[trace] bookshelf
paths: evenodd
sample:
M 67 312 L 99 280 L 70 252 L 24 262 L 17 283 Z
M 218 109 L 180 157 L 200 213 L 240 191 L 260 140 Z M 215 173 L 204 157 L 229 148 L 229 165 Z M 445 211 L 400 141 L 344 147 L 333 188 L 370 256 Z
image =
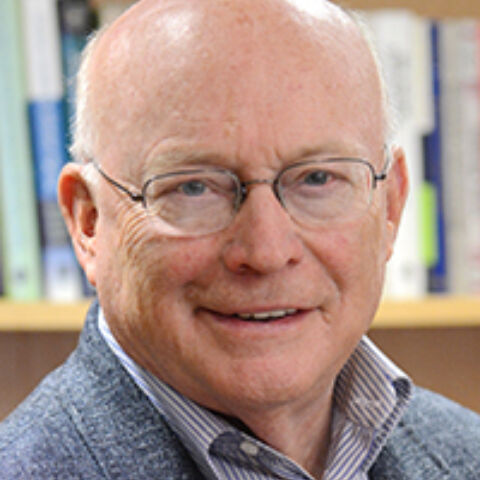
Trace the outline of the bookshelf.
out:
M 419 300 L 388 300 L 381 303 L 378 313 L 373 323 L 373 329 L 406 329 L 417 328 L 421 329 L 457 327 L 480 327 L 480 297 L 447 296 L 432 296 Z M 0 300 L 0 332 L 77 332 L 81 329 L 89 304 L 89 300 L 73 303 L 51 303 L 47 302 L 15 303 L 4 300 Z
M 373 340 L 420 384 L 438 391 L 480 412 L 480 399 L 476 385 L 480 384 L 480 370 L 476 367 L 480 361 L 480 296 L 430 296 L 424 299 L 398 301 L 386 300 L 381 303 L 370 334 Z M 61 362 L 74 347 L 89 304 L 88 300 L 72 303 L 51 303 L 47 302 L 15 303 L 0 299 L 0 362 L 5 366 L 0 373 L 0 387 L 3 393 L 0 403 L 0 419 L 4 417 L 33 387 L 45 374 Z M 344 6 L 357 9 L 404 8 L 425 16 L 436 18 L 457 17 L 480 17 L 480 2 L 469 0 L 432 0 L 426 3 L 415 0 L 339 0 Z M 124 4 L 129 0 L 91 0 L 93 5 L 110 4 Z
M 389 300 L 382 302 L 373 326 L 380 329 L 389 328 L 471 327 L 480 327 L 480 297 L 433 296 L 424 299 L 416 300 L 394 301 Z M 56 331 L 75 332 L 80 330 L 89 301 L 68 304 L 61 304 L 44 302 L 24 303 L 13 303 L 6 300 L 0 300 L 0 332 L 43 332 Z M 361 9 L 396 8 L 406 8 L 425 16 L 438 18 L 455 17 L 480 17 L 480 3 L 469 0 L 433 0 L 429 2 L 419 2 L 415 0 L 339 0 L 345 7 Z M 126 5 L 130 0 L 92 0 L 92 4 L 96 7 L 115 4 Z
M 461 17 L 465 16 L 470 17 L 480 16 L 480 2 L 473 0 L 457 0 L 454 2 L 450 0 L 431 0 L 428 2 L 423 2 L 416 0 L 336 0 L 345 7 L 364 9 L 393 8 L 406 8 L 415 11 L 420 14 L 437 18 L 443 18 L 448 16 L 457 17 Z M 113 3 L 120 4 L 127 4 L 130 0 L 90 0 L 95 7 Z
M 454 1 L 448 0 L 432 0 L 427 2 L 423 2 L 416 0 L 344 0 L 339 3 L 347 7 L 353 8 L 364 9 L 393 8 L 405 8 L 426 16 L 434 18 L 459 17 L 480 17 L 480 2 L 469 0 L 458 0 Z

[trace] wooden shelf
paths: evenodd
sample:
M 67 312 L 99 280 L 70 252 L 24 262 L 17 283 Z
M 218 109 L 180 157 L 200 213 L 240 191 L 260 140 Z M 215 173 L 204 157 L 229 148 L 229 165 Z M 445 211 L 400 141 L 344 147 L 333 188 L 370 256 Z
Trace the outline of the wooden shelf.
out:
M 423 15 L 439 18 L 452 17 L 480 17 L 480 2 L 477 0 L 432 0 L 428 1 L 410 0 L 337 0 L 338 3 L 348 8 L 367 9 L 392 8 L 406 8 Z M 97 7 L 112 2 L 112 0 L 90 0 L 93 5 Z M 120 4 L 126 4 L 131 3 L 131 0 L 114 0 Z
M 383 301 L 380 307 L 372 328 L 424 328 L 480 326 L 480 297 L 432 296 L 418 301 Z M 2 300 L 0 304 L 0 331 L 22 332 L 79 331 L 82 327 L 85 315 L 89 305 L 89 301 L 67 304 L 55 304 L 46 302 L 24 303 L 15 303 Z
M 389 300 L 382 302 L 373 325 L 376 328 L 426 328 L 449 327 L 465 327 L 480 326 L 480 297 L 454 296 L 444 295 L 446 296 L 430 296 L 424 299 L 416 301 L 397 301 Z
M 338 0 L 340 4 L 346 7 L 358 9 L 400 8 L 405 8 L 416 12 L 422 15 L 434 18 L 461 17 L 480 17 L 480 2 L 477 0 L 432 0 L 428 1 L 410 0 Z
M 0 300 L 0 331 L 29 331 L 33 332 L 52 331 L 79 331 L 82 327 L 89 303 L 88 301 L 84 301 L 76 303 L 55 303 L 43 302 L 21 303 L 11 302 L 4 300 Z

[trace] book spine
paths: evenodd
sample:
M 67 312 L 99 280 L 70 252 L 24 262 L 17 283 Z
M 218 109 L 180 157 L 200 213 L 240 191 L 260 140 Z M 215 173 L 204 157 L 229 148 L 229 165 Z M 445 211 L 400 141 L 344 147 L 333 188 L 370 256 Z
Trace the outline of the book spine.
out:
M 60 33 L 63 79 L 63 86 L 65 94 L 65 100 L 67 127 L 67 145 L 71 144 L 70 131 L 67 126 L 73 123 L 75 116 L 76 84 L 76 77 L 80 64 L 83 48 L 85 47 L 88 37 L 97 25 L 96 13 L 88 0 L 57 0 L 57 6 L 60 23 Z
M 59 21 L 56 0 L 22 0 L 26 59 L 28 71 L 28 90 L 31 137 L 35 170 L 37 200 L 40 224 L 41 238 L 44 294 L 45 298 L 55 301 L 70 301 L 82 297 L 81 275 L 57 201 L 57 178 L 67 160 L 65 119 L 61 59 Z
M 432 265 L 428 267 L 428 291 L 434 293 L 442 293 L 447 291 L 447 251 L 446 246 L 443 193 L 442 157 L 441 104 L 441 90 L 439 44 L 439 30 L 438 23 L 434 21 L 430 25 L 431 66 L 432 97 L 434 108 L 434 123 L 433 128 L 424 138 L 424 167 L 425 181 L 432 186 L 435 196 L 434 206 L 435 226 L 435 233 L 434 238 L 436 255 Z
M 458 71 L 461 66 L 458 58 L 459 46 L 457 39 L 460 25 L 456 20 L 446 20 L 439 25 L 439 37 L 440 75 L 442 79 L 441 112 L 441 128 L 444 133 L 441 138 L 442 146 L 442 168 L 445 174 L 443 183 L 446 242 L 448 250 L 448 277 L 449 290 L 453 293 L 465 293 L 467 277 L 465 258 L 466 245 L 465 240 L 465 197 L 462 185 L 464 162 L 463 144 L 460 140 L 462 130 L 461 123 L 461 103 L 458 98 L 459 92 L 459 82 Z
M 478 293 L 480 289 L 480 199 L 479 191 L 480 179 L 479 145 L 480 109 L 478 88 L 479 68 L 477 29 L 479 21 L 472 19 L 449 19 L 442 22 L 439 27 L 440 74 L 442 83 L 441 100 L 442 158 L 445 228 L 447 251 L 447 270 L 449 291 L 455 294 Z
M 468 85 L 462 98 L 467 107 L 465 116 L 467 136 L 466 140 L 467 152 L 465 156 L 468 162 L 466 178 L 466 194 L 470 197 L 469 213 L 466 223 L 469 227 L 468 236 L 468 263 L 470 267 L 469 272 L 467 293 L 480 294 L 480 20 L 471 20 L 467 41 L 468 55 L 471 60 L 468 64 L 467 75 L 468 80 L 464 83 Z
M 62 67 L 63 73 L 63 84 L 65 95 L 65 128 L 67 132 L 67 145 L 71 145 L 72 139 L 70 134 L 72 130 L 68 126 L 73 124 L 75 116 L 76 88 L 76 77 L 80 64 L 83 48 L 85 47 L 88 37 L 96 26 L 97 22 L 96 13 L 88 0 L 57 0 L 57 6 L 60 22 Z M 82 288 L 84 296 L 93 296 L 95 292 L 94 288 L 90 284 L 82 271 Z
M 96 3 L 97 12 L 99 25 L 103 27 L 112 23 L 131 6 L 135 3 L 135 0 L 103 0 Z
M 16 0 L 1 0 L 0 5 L 0 104 L 0 203 L 2 211 L 3 268 L 5 293 L 12 300 L 35 300 L 41 296 L 41 275 L 40 270 L 38 226 L 36 213 L 32 163 L 29 138 L 21 31 L 20 22 L 20 3 Z
M 464 172 L 461 178 L 464 183 L 462 188 L 467 199 L 465 211 L 466 219 L 465 218 L 467 246 L 467 257 L 466 262 L 468 275 L 466 293 L 475 294 L 480 293 L 480 137 L 480 22 L 476 19 L 469 21 L 465 20 L 462 29 L 462 33 L 459 37 L 461 48 L 460 54 L 462 61 L 460 92 L 459 98 L 462 106 L 462 135 L 461 140 L 465 148 L 464 159 Z M 451 172 L 452 175 L 457 173 Z
M 410 191 L 398 233 L 394 253 L 387 267 L 385 290 L 384 295 L 391 298 L 416 298 L 424 296 L 426 292 L 426 268 L 421 253 L 420 220 L 420 206 L 423 181 L 423 166 L 422 135 L 431 123 L 431 108 L 429 104 L 430 96 L 426 93 L 428 87 L 424 81 L 427 49 L 425 45 L 427 39 L 424 20 L 406 10 L 384 9 L 368 14 L 366 21 L 370 24 L 384 73 L 388 92 L 397 118 L 397 129 L 393 143 L 400 145 L 405 150 L 410 179 Z
M 4 261 L 3 257 L 4 253 L 4 249 L 3 247 L 4 241 L 2 233 L 3 231 L 3 214 L 1 206 L 2 199 L 0 194 L 0 297 L 5 296 L 4 281 L 4 267 L 3 263 Z M 0 145 L 0 188 L 3 184 L 1 179 L 2 169 L 1 165 L 2 161 L 2 149 Z M 2 121 L 1 114 L 0 116 L 0 122 Z

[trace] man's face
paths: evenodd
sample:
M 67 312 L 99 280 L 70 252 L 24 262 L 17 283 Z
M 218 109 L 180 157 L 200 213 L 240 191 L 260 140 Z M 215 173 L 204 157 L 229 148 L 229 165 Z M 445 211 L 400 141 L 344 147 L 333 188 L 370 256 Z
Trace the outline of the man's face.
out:
M 95 282 L 105 315 L 124 349 L 142 365 L 182 393 L 208 407 L 233 415 L 243 410 L 297 406 L 330 393 L 336 375 L 368 327 L 377 305 L 392 238 L 389 226 L 385 187 L 379 183 L 369 210 L 361 217 L 348 222 L 309 228 L 298 225 L 280 205 L 269 185 L 255 185 L 230 226 L 221 232 L 194 238 L 172 238 L 164 235 L 160 223 L 102 179 L 98 191 L 98 218 L 96 227 Z M 129 78 L 147 98 L 129 97 L 130 104 L 112 106 L 111 119 L 128 118 L 110 138 L 115 138 L 97 160 L 107 172 L 138 191 L 144 181 L 158 173 L 178 169 L 201 154 L 203 163 L 231 169 L 243 180 L 272 178 L 287 165 L 304 159 L 305 151 L 318 150 L 324 155 L 358 157 L 370 160 L 378 171 L 383 165 L 382 122 L 378 85 L 370 64 L 362 71 L 346 44 L 327 49 L 300 36 L 292 40 L 289 28 L 272 38 L 226 35 L 223 50 L 210 43 L 203 56 L 186 45 L 179 67 L 151 65 L 138 77 Z M 242 320 L 239 315 L 282 311 L 294 313 L 267 321 Z

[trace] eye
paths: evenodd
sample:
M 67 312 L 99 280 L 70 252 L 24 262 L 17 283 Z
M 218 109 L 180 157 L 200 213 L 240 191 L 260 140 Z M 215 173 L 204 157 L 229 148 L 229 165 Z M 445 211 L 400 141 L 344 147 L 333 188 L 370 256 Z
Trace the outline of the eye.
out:
M 329 172 L 322 170 L 315 170 L 305 175 L 303 180 L 305 184 L 314 186 L 318 185 L 322 185 L 326 184 L 330 180 L 332 176 Z
M 178 190 L 182 193 L 188 196 L 200 196 L 205 193 L 208 188 L 205 183 L 199 180 L 190 180 L 192 181 L 185 182 L 179 185 Z

